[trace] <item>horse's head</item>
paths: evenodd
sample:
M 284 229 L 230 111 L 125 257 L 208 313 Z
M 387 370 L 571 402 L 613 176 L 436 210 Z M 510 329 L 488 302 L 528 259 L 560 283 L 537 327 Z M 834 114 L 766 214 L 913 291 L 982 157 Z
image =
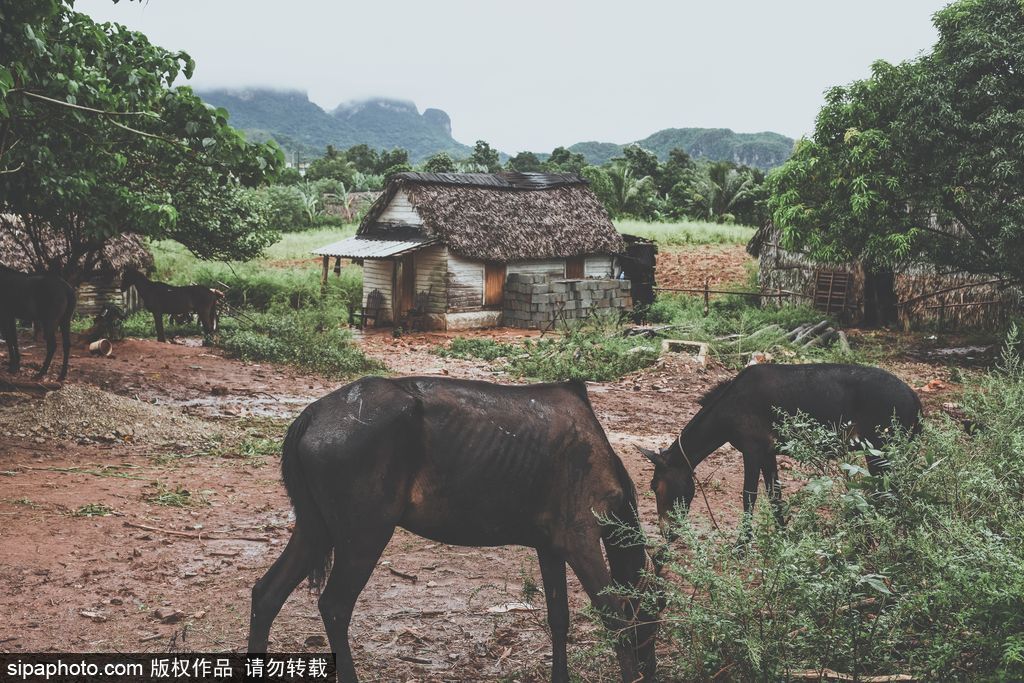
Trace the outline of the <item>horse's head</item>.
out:
M 663 531 L 667 529 L 669 522 L 669 515 L 678 505 L 688 511 L 695 493 L 694 474 L 677 441 L 667 449 L 656 451 L 638 447 L 639 451 L 654 464 L 655 468 L 651 483 L 651 490 L 655 493 L 659 518 Z
M 141 273 L 134 269 L 126 269 L 122 275 L 121 286 L 121 292 L 127 291 L 131 287 L 140 281 Z

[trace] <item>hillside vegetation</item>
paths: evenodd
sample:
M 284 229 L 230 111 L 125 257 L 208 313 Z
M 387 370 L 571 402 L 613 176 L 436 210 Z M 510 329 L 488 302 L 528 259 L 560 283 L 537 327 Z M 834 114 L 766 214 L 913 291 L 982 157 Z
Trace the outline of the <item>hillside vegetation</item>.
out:
M 665 161 L 673 149 L 684 149 L 691 157 L 720 161 L 728 161 L 738 164 L 767 170 L 780 165 L 788 159 L 794 147 L 794 140 L 775 132 L 737 133 L 729 129 L 687 128 L 668 128 L 631 143 L 619 144 L 604 142 L 580 142 L 569 147 L 570 151 L 584 155 L 588 163 L 600 165 L 622 154 L 625 147 L 634 144 L 654 153 L 661 161 Z

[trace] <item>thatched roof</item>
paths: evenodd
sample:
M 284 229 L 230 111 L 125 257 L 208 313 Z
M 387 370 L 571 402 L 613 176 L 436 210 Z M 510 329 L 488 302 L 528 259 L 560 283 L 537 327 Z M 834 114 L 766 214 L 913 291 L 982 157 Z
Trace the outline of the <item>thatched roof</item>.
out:
M 151 270 L 154 264 L 153 257 L 141 236 L 133 233 L 125 233 L 108 239 L 103 248 L 95 271 L 111 276 L 118 275 L 131 268 L 144 272 Z M 0 229 L 0 264 L 25 272 L 39 271 L 31 243 L 25 234 L 18 226 L 21 222 L 8 214 L 3 222 L 5 226 Z M 65 259 L 66 247 L 64 241 L 55 233 L 48 235 L 45 246 L 50 260 L 61 260 Z
M 371 208 L 357 232 L 362 236 L 386 236 L 417 231 L 424 236 L 440 238 L 452 252 L 465 258 L 506 262 L 531 259 L 558 258 L 591 254 L 614 254 L 624 251 L 625 243 L 613 225 L 604 207 L 584 179 L 572 174 L 511 173 L 485 174 L 451 174 L 399 173 L 391 177 L 383 195 Z M 380 221 L 381 216 L 399 191 L 406 193 L 423 224 L 417 228 Z

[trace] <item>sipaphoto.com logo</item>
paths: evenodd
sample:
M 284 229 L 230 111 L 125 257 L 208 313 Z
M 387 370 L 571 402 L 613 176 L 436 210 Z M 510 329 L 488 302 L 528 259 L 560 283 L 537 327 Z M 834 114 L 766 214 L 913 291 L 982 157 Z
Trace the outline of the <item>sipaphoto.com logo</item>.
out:
M 136 662 L 109 662 L 100 664 L 83 660 L 70 660 L 58 659 L 54 661 L 39 662 L 25 661 L 19 659 L 13 662 L 7 662 L 6 670 L 7 676 L 25 681 L 30 680 L 50 680 L 85 677 L 112 676 L 141 676 L 144 672 L 143 664 Z

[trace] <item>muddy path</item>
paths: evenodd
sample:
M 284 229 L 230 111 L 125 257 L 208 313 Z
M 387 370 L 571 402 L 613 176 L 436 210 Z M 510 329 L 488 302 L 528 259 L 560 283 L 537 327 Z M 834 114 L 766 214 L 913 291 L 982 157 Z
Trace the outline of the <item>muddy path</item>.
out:
M 131 339 L 116 344 L 114 358 L 93 358 L 75 349 L 68 386 L 96 392 L 91 408 L 63 404 L 56 413 L 40 398 L 0 396 L 0 614 L 0 651 L 223 651 L 244 649 L 251 587 L 281 551 L 289 535 L 290 508 L 279 477 L 277 447 L 289 419 L 310 401 L 341 385 L 339 381 L 276 366 L 240 363 L 188 340 L 181 345 Z M 365 680 L 544 680 L 548 675 L 550 646 L 535 554 L 523 548 L 469 548 L 439 545 L 398 529 L 358 603 L 351 633 L 358 667 Z M 703 368 L 684 355 L 669 354 L 655 366 L 617 382 L 587 384 L 595 411 L 638 488 L 642 516 L 653 532 L 654 502 L 646 487 L 652 470 L 633 446 L 665 446 L 697 410 L 696 398 L 730 372 L 719 367 Z M 486 362 L 446 359 L 430 353 L 452 335 L 414 335 L 397 339 L 372 331 L 358 340 L 368 354 L 383 360 L 398 374 L 433 374 L 508 382 L 514 381 Z M 327 650 L 315 597 L 301 589 L 290 597 L 273 629 L 271 648 L 280 651 Z M 723 448 L 701 467 L 709 504 L 720 524 L 736 524 L 742 482 L 738 455 Z M 583 611 L 588 602 L 570 571 L 571 659 L 614 678 L 614 664 L 594 665 L 598 631 Z M 136 414 L 133 428 L 113 431 L 102 415 Z M 25 339 L 28 363 L 38 359 L 39 349 Z M 914 363 L 911 371 L 926 377 L 936 369 Z M 708 516 L 708 508 L 696 502 L 692 514 Z M 499 331 L 505 341 L 528 333 Z M 508 609 L 511 603 L 525 603 L 534 609 Z M 145 412 L 134 411 L 135 401 L 146 403 Z M 784 482 L 792 482 L 792 472 L 783 469 Z

